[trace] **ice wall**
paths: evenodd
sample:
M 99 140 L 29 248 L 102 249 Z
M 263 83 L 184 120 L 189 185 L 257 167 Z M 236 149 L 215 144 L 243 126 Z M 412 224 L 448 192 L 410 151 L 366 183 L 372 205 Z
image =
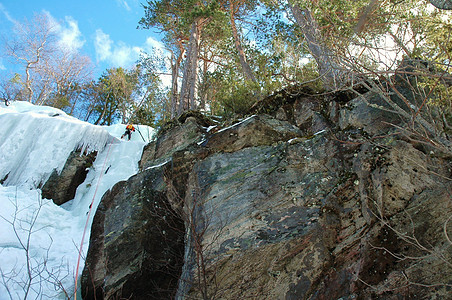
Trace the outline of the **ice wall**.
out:
M 79 275 L 83 269 L 84 259 L 89 245 L 90 226 L 97 207 L 101 200 L 103 194 L 119 181 L 126 180 L 138 172 L 138 165 L 144 145 L 149 142 L 155 132 L 153 128 L 142 125 L 135 125 L 137 132 L 133 133 L 130 141 L 119 139 L 126 128 L 123 124 L 108 126 L 95 126 L 78 120 L 55 108 L 33 105 L 26 102 L 14 102 L 7 108 L 0 102 L 0 180 L 8 176 L 0 186 L 0 272 L 0 300 L 15 299 L 23 299 L 25 292 L 24 287 L 28 283 L 31 288 L 28 298 L 39 299 L 67 299 L 63 291 L 71 293 L 74 289 L 76 269 L 83 233 L 87 224 L 86 232 L 79 269 Z M 74 199 L 62 206 L 55 205 L 51 199 L 42 199 L 40 191 L 35 186 L 46 181 L 53 169 L 62 170 L 69 154 L 78 147 L 88 151 L 98 151 L 97 158 L 90 169 L 84 182 L 78 188 Z M 30 263 L 33 279 L 30 283 L 26 264 Z M 29 245 L 28 255 L 21 243 Z M 88 214 L 91 206 L 92 212 Z
M 90 124 L 71 117 L 59 110 L 48 107 L 34 106 L 25 102 L 14 102 L 11 108 L 2 107 L 0 113 L 0 180 L 4 179 L 3 185 L 26 185 L 33 189 L 46 182 L 54 168 L 60 173 L 68 156 L 73 150 L 80 149 L 87 152 L 103 150 L 107 142 L 112 142 L 117 139 L 110 135 L 103 127 Z

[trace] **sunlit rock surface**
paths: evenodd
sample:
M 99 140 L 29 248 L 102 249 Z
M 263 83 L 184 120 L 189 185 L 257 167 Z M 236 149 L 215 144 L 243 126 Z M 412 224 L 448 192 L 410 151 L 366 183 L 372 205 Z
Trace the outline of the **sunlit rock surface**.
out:
M 196 299 L 370 299 L 443 298 L 450 294 L 452 247 L 450 236 L 452 231 L 451 172 L 450 159 L 430 147 L 396 136 L 393 126 L 379 126 L 382 120 L 397 122 L 392 114 L 362 106 L 366 103 L 340 94 L 337 101 L 317 95 L 280 93 L 255 106 L 249 116 L 226 126 L 211 127 L 195 117 L 188 118 L 167 130 L 145 149 L 140 166 L 142 173 L 117 186 L 103 200 L 103 208 L 97 211 L 90 249 L 85 274 L 92 268 L 99 270 L 94 285 L 105 293 L 97 296 L 139 299 L 156 291 L 150 285 L 145 292 L 141 283 L 160 267 L 151 263 L 169 252 L 167 245 L 153 248 L 156 252 L 147 252 L 147 246 L 158 241 L 160 231 L 170 232 L 175 227 L 162 221 L 162 214 L 143 214 L 153 210 L 143 204 L 157 200 L 159 206 L 172 211 L 183 226 L 185 251 L 179 251 L 181 235 L 174 239 L 174 260 L 182 263 L 171 274 L 179 279 L 178 285 L 171 285 L 163 298 Z M 130 238 L 130 248 L 118 252 Z M 84 286 L 93 286 L 86 276 Z M 138 226 L 146 222 L 157 226 Z

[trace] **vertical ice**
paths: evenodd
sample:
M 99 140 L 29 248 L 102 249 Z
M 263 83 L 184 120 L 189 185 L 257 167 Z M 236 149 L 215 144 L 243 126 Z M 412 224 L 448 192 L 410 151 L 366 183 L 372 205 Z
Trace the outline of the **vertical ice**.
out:
M 27 220 L 39 210 L 31 239 L 30 248 L 33 266 L 43 266 L 42 262 L 46 261 L 46 268 L 60 274 L 61 283 L 67 291 L 73 290 L 75 270 L 81 238 L 91 202 L 93 210 L 89 221 L 91 225 L 92 218 L 103 194 L 119 181 L 125 180 L 138 172 L 138 162 L 141 157 L 143 147 L 153 135 L 154 129 L 139 125 L 144 138 L 135 133 L 129 142 L 121 142 L 119 138 L 124 131 L 124 125 L 119 124 L 107 127 L 97 126 L 80 121 L 55 108 L 32 105 L 26 102 L 15 102 L 8 108 L 0 103 L 0 180 L 4 179 L 0 187 L 0 269 L 8 282 L 9 288 L 13 295 L 20 299 L 24 292 L 21 286 L 26 281 L 27 273 L 23 267 L 26 262 L 24 251 L 15 235 L 10 221 L 22 222 L 22 228 L 17 227 L 19 236 L 27 238 Z M 98 155 L 85 180 L 78 188 L 74 199 L 63 206 L 57 206 L 51 200 L 43 199 L 36 187 L 45 182 L 54 169 L 61 171 L 69 154 L 76 149 L 87 151 L 98 151 Z M 63 294 L 51 282 L 35 280 L 32 298 L 53 299 Z M 0 282 L 0 300 L 9 299 L 5 285 Z M 87 253 L 90 229 L 88 227 L 82 257 Z
M 103 150 L 108 141 L 115 139 L 102 127 L 89 124 L 64 115 L 53 116 L 46 114 L 28 112 L 26 113 L 12 113 L 0 115 L 0 123 L 2 127 L 0 134 L 0 179 L 5 179 L 3 185 L 26 185 L 33 189 L 46 181 L 54 169 L 61 171 L 69 154 L 74 150 L 80 149 L 87 152 Z

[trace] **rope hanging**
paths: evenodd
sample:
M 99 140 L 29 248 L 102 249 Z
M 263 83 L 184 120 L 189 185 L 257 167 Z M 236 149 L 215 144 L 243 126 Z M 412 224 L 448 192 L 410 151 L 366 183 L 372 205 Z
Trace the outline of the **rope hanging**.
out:
M 96 188 L 90 205 L 83 233 L 79 250 L 78 258 L 77 263 L 75 279 L 74 300 L 77 300 L 77 294 L 78 278 L 80 262 L 83 247 L 85 235 L 87 230 L 88 225 L 90 216 L 95 198 L 96 195 L 98 190 L 99 184 L 105 172 L 105 168 L 110 152 L 113 143 L 112 141 L 109 145 L 108 151 L 102 168 L 101 173 L 97 182 Z

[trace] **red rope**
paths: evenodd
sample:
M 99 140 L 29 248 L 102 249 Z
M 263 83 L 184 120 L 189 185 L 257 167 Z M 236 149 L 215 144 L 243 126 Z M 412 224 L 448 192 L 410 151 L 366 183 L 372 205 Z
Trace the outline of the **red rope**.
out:
M 77 298 L 77 288 L 78 280 L 79 268 L 82 250 L 85 236 L 89 222 L 90 215 L 92 210 L 93 204 L 98 190 L 99 184 L 104 174 L 105 167 L 107 162 L 112 144 L 112 141 L 109 146 L 108 150 L 102 169 L 101 173 L 99 177 L 93 197 L 90 205 L 84 229 L 80 246 L 79 251 L 76 270 L 75 281 L 74 300 L 78 299 Z

